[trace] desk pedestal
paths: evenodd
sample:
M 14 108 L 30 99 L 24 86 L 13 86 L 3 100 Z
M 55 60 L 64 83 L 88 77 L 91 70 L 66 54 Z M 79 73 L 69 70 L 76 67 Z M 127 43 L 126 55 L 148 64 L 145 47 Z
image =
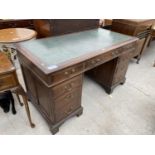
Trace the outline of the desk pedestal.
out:
M 129 61 L 130 53 L 127 53 L 123 54 L 119 57 L 116 58 L 101 65 L 87 72 L 87 74 L 102 86 L 108 94 L 111 94 L 113 90 L 116 86 L 120 84 L 124 84 L 126 78 L 125 77 L 125 76 L 128 66 Z

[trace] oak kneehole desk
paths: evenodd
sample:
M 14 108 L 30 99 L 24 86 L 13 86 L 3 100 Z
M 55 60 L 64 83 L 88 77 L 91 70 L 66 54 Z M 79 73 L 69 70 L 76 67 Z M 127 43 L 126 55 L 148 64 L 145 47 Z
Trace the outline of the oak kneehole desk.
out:
M 78 116 L 82 114 L 81 98 L 83 77 L 84 72 L 89 70 L 88 74 L 90 74 L 96 81 L 102 85 L 105 89 L 107 93 L 111 93 L 114 87 L 125 82 L 125 76 L 130 58 L 130 54 L 136 51 L 138 38 L 133 37 L 121 34 L 98 28 L 96 29 L 54 37 L 51 37 L 18 44 L 17 48 L 19 52 L 18 54 L 26 85 L 29 97 L 32 102 L 37 108 L 48 123 L 50 127 L 51 132 L 54 134 L 59 130 L 59 126 L 67 119 L 71 117 L 76 115 Z

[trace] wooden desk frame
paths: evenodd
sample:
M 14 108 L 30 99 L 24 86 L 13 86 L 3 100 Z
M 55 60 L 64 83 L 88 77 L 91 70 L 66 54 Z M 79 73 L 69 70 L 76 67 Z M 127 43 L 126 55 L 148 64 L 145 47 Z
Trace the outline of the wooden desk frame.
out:
M 59 69 L 56 69 L 51 72 L 43 67 L 38 59 L 35 59 L 35 57 L 31 56 L 27 50 L 19 44 L 17 46 L 18 52 L 19 50 L 18 56 L 20 61 L 21 67 L 26 85 L 29 97 L 31 101 L 36 107 L 40 112 L 47 122 L 50 127 L 52 134 L 54 134 L 59 131 L 59 126 L 63 123 L 69 118 L 75 116 L 79 116 L 82 114 L 83 110 L 81 103 L 82 86 L 83 80 L 83 74 L 87 71 L 91 71 L 87 73 L 90 75 L 99 83 L 105 88 L 106 92 L 110 94 L 116 86 L 125 82 L 125 76 L 128 66 L 128 64 L 132 54 L 136 51 L 138 38 L 133 37 L 129 40 L 107 48 L 106 49 L 93 52 L 71 61 L 67 63 L 63 63 L 59 65 Z

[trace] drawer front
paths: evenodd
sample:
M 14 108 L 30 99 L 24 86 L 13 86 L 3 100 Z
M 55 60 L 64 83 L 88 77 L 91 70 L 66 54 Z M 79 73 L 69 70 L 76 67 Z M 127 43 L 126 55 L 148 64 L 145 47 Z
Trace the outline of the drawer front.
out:
M 60 96 L 64 95 L 70 92 L 72 92 L 72 90 L 73 90 L 79 86 L 83 85 L 82 84 L 83 76 L 81 75 L 77 75 L 79 76 L 73 77 L 73 78 L 66 81 L 54 87 L 52 87 L 52 93 L 54 98 L 56 98 Z
M 18 86 L 18 83 L 17 78 L 15 74 L 16 73 L 9 73 L 11 74 L 0 75 L 0 91 L 7 89 L 9 89 L 13 87 Z
M 84 69 L 83 68 L 83 63 L 79 64 L 78 64 L 74 66 L 67 68 L 57 72 L 52 75 L 52 83 L 55 84 L 59 83 L 66 80 L 67 79 L 71 78 L 81 73 L 81 71 L 82 73 Z
M 119 56 L 123 53 L 134 53 L 137 48 L 137 43 L 135 42 L 130 44 L 129 44 L 122 47 L 120 47 L 116 49 L 111 51 L 112 57 L 115 58 Z
M 86 61 L 85 65 L 85 69 L 86 71 L 91 69 L 101 64 L 102 64 L 107 61 L 111 59 L 111 55 L 108 51 L 107 53 L 101 55 L 91 59 L 87 61 Z
M 67 94 L 54 101 L 55 107 L 55 121 L 57 122 L 67 117 L 68 116 L 77 109 L 80 108 L 81 104 L 81 97 L 82 89 L 83 88 L 79 87 L 77 88 L 70 93 Z
M 120 47 L 114 50 L 112 50 L 108 52 L 95 57 L 96 58 L 93 58 L 89 60 L 85 63 L 85 70 L 88 70 L 100 65 L 108 61 L 117 57 L 123 53 L 124 52 L 129 52 L 133 53 L 136 49 L 136 43 L 131 43 L 133 44 L 126 45 L 122 47 Z

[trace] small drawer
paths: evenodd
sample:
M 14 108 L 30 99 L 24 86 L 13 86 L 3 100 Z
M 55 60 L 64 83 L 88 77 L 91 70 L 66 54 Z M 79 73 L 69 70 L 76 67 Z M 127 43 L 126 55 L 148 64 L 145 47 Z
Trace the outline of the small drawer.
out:
M 127 45 L 116 49 L 111 51 L 112 56 L 113 58 L 117 57 L 121 54 L 124 53 L 129 52 L 133 53 L 136 49 L 137 45 L 136 47 L 136 43 L 132 43 L 132 44 Z
M 80 87 L 76 89 L 70 93 L 67 94 L 54 101 L 55 107 L 55 118 L 57 122 L 65 118 L 77 109 L 80 108 L 81 104 L 81 95 L 82 91 L 81 87 Z
M 85 65 L 85 69 L 86 71 L 91 69 L 97 66 L 102 64 L 111 59 L 111 55 L 108 51 L 107 53 L 105 53 L 101 55 L 97 56 L 94 58 L 90 59 L 87 61 L 86 61 Z
M 82 84 L 83 76 L 81 75 L 74 77 L 73 78 L 68 80 L 69 81 L 63 82 L 63 83 L 56 86 L 52 87 L 52 93 L 54 98 L 56 98 L 70 92 L 79 86 L 83 85 Z
M 78 64 L 72 67 L 67 68 L 60 71 L 56 72 L 52 75 L 52 83 L 55 84 L 59 83 L 60 82 L 64 81 L 69 78 L 73 77 L 81 73 L 81 71 L 82 73 L 84 69 L 83 68 L 83 63 L 79 64 Z
M 14 73 L 10 73 L 8 74 L 0 75 L 0 91 L 2 91 L 6 89 L 9 89 L 13 87 L 18 86 L 18 81 L 16 75 Z
M 130 50 L 135 50 L 137 46 L 137 43 L 133 43 L 128 45 L 127 45 L 124 47 L 123 48 L 124 51 L 128 50 L 132 51 Z
M 125 51 L 123 47 L 119 47 L 121 48 L 118 48 L 114 50 L 111 51 L 112 56 L 113 58 L 117 57 L 124 51 Z

